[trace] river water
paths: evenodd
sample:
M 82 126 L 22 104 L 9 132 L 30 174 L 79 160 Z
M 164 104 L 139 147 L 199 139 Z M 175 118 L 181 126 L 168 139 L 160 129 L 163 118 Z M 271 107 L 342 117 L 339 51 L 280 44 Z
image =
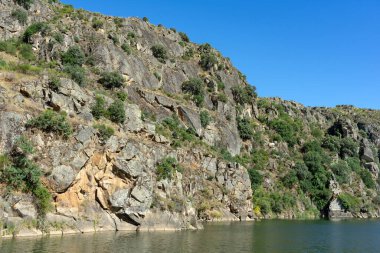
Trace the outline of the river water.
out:
M 170 253 L 185 253 L 189 252 L 210 253 L 216 252 L 221 253 L 249 252 L 262 253 L 298 253 L 302 252 L 313 253 L 333 252 L 362 253 L 380 253 L 380 220 L 322 221 L 285 221 L 273 220 L 271 221 L 206 224 L 204 230 L 196 231 L 170 232 L 145 232 L 133 233 L 109 232 L 90 234 L 55 236 L 39 238 L 17 239 L 0 239 L 0 253 L 25 253 L 29 252 L 38 253 L 42 252 L 83 253 L 91 253 L 95 252 L 104 253 L 114 252 L 139 253 L 161 252 Z

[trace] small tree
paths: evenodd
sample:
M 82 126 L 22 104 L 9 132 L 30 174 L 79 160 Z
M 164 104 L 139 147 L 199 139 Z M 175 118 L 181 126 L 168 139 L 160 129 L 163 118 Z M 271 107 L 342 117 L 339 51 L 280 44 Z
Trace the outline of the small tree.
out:
M 252 138 L 254 134 L 254 131 L 251 122 L 248 118 L 238 118 L 237 120 L 238 128 L 240 136 L 243 140 L 248 140 Z
M 32 119 L 27 123 L 27 127 L 36 128 L 40 129 L 46 132 L 51 132 L 59 134 L 64 136 L 65 137 L 69 137 L 72 133 L 72 129 L 70 123 L 67 121 L 65 113 L 57 113 L 49 109 L 47 110 L 46 110 L 40 115 Z
M 112 103 L 109 107 L 107 111 L 108 118 L 113 122 L 118 123 L 124 123 L 124 122 L 126 118 L 124 104 L 121 100 L 116 100 L 116 101 Z
M 119 88 L 123 86 L 124 84 L 124 79 L 122 75 L 117 72 L 104 72 L 101 74 L 101 78 L 99 79 L 99 83 L 101 83 L 104 87 L 108 89 Z
M 29 43 L 32 36 L 40 32 L 44 35 L 49 28 L 47 24 L 42 22 L 38 22 L 31 25 L 26 29 L 22 37 L 23 41 L 27 43 Z
M 74 47 L 70 47 L 66 52 L 62 54 L 62 62 L 64 65 L 77 66 L 81 66 L 84 64 L 85 60 L 85 55 L 81 49 L 81 48 L 77 46 L 72 46 Z
M 206 53 L 201 55 L 201 59 L 199 63 L 202 68 L 207 71 L 208 70 L 210 70 L 214 65 L 218 63 L 217 57 L 212 53 Z
M 246 103 L 251 103 L 254 98 L 257 97 L 256 90 L 255 92 L 256 88 L 253 86 L 248 85 L 246 86 L 235 86 L 231 89 L 235 102 L 241 105 L 248 104 Z
M 166 60 L 168 60 L 168 56 L 167 51 L 165 47 L 161 45 L 155 45 L 151 47 L 151 50 L 153 55 L 158 61 L 162 63 L 166 63 Z
M 95 104 L 92 106 L 91 111 L 91 112 L 95 119 L 99 119 L 104 116 L 106 115 L 106 105 L 105 100 L 102 96 L 98 95 L 95 98 Z
M 201 107 L 204 101 L 204 84 L 202 80 L 198 78 L 191 78 L 190 80 L 186 81 L 182 84 L 182 91 L 186 93 L 188 93 L 192 95 L 192 99 L 196 104 L 197 106 Z

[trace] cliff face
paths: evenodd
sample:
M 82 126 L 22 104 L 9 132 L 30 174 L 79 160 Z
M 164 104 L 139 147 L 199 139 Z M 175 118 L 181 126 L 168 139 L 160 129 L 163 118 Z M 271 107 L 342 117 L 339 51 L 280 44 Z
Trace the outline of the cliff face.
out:
M 0 214 L 7 232 L 34 233 L 61 231 L 68 232 L 110 230 L 128 230 L 179 229 L 200 228 L 199 220 L 242 220 L 258 217 L 318 217 L 322 214 L 334 217 L 378 217 L 377 182 L 379 157 L 377 148 L 380 144 L 379 112 L 348 107 L 326 108 L 308 108 L 296 103 L 275 99 L 257 98 L 255 91 L 246 81 L 244 76 L 208 44 L 197 45 L 190 42 L 185 34 L 135 18 L 122 19 L 74 9 L 69 6 L 37 0 L 28 6 L 28 1 L 0 0 L 0 33 L 3 41 L 0 45 L 0 139 L 2 196 Z

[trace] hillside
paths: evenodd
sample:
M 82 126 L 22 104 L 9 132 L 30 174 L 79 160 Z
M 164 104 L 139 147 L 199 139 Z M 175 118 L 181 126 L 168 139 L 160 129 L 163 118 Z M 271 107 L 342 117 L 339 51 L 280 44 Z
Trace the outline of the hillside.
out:
M 261 98 L 257 96 L 255 88 L 247 83 L 245 76 L 234 67 L 231 62 L 208 44 L 199 45 L 192 43 L 185 33 L 152 24 L 146 19 L 111 17 L 76 9 L 53 1 L 35 0 L 0 0 L 0 35 L 0 149 L 1 181 L 0 216 L 5 234 L 33 235 L 42 233 L 83 232 L 111 230 L 158 230 L 199 229 L 203 225 L 198 221 L 239 220 L 262 218 L 379 217 L 378 181 L 380 136 L 380 111 L 338 106 L 334 108 L 312 108 L 276 98 Z

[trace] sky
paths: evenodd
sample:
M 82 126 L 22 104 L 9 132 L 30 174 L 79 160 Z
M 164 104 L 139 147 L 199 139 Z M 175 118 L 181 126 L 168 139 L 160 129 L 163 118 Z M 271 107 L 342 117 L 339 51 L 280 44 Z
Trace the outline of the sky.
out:
M 76 7 L 109 15 L 124 17 L 148 17 L 151 23 L 164 25 L 169 28 L 173 27 L 188 34 L 192 41 L 198 43 L 209 43 L 221 52 L 225 57 L 229 57 L 237 68 L 247 75 L 248 81 L 257 88 L 260 97 L 278 97 L 299 102 L 309 106 L 354 105 L 358 107 L 380 109 L 380 0 L 228 0 L 195 0 L 189 1 L 169 0 L 64 0 L 62 2 Z

